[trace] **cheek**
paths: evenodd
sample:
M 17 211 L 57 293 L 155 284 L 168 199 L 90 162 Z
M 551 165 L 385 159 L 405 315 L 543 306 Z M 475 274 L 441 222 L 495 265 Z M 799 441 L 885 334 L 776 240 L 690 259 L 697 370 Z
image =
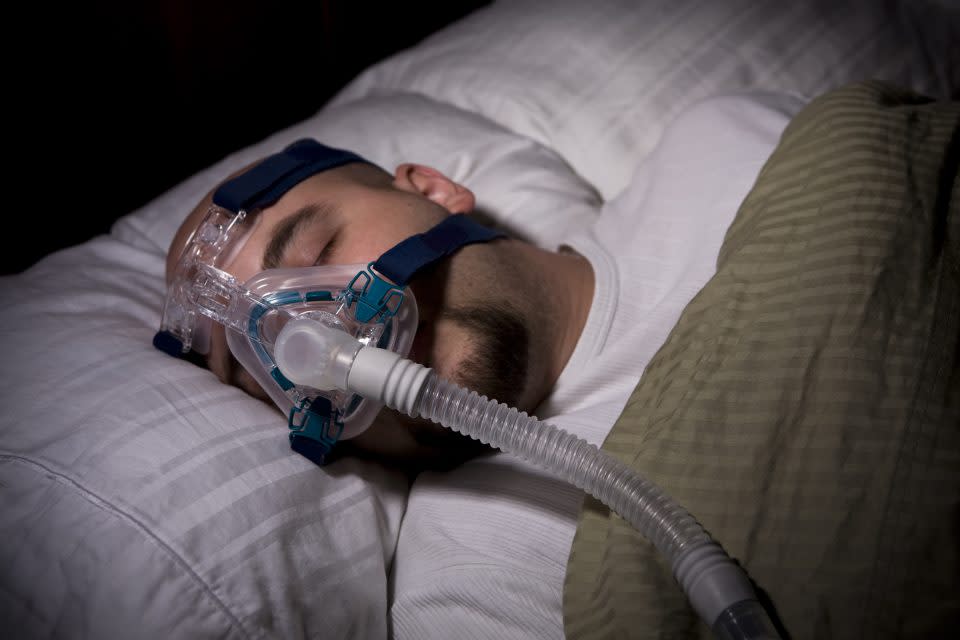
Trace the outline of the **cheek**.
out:
M 246 371 L 238 362 L 234 362 L 232 379 L 227 366 L 227 361 L 232 358 L 226 339 L 224 330 L 219 326 L 212 329 L 210 352 L 206 358 L 208 368 L 216 375 L 221 382 L 238 387 L 252 396 L 273 406 L 273 401 L 251 374 Z
M 227 374 L 224 355 L 228 353 L 228 349 L 223 328 L 218 325 L 214 325 L 211 330 L 209 352 L 205 358 L 208 368 L 223 382 L 227 382 Z
M 236 386 L 255 398 L 275 408 L 276 406 L 268 394 L 260 385 L 253 376 L 240 367 L 237 375 Z

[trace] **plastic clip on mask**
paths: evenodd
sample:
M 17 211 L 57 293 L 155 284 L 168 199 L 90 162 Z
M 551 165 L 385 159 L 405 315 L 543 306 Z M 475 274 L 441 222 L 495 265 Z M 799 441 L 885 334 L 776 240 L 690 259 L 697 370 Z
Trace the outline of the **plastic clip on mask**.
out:
M 426 232 L 403 240 L 370 264 L 267 269 L 242 283 L 222 269 L 246 243 L 251 219 L 309 176 L 353 162 L 369 162 L 353 153 L 306 139 L 296 142 L 224 184 L 214 194 L 212 207 L 188 240 L 176 266 L 165 303 L 161 327 L 154 339 L 154 346 L 174 356 L 208 353 L 211 322 L 224 325 L 230 351 L 288 417 L 291 447 L 321 465 L 337 440 L 353 437 L 367 429 L 384 404 L 315 380 L 312 387 L 293 383 L 280 372 L 274 356 L 274 343 L 285 325 L 296 318 L 308 318 L 351 335 L 359 346 L 372 346 L 407 355 L 418 323 L 416 300 L 406 285 L 416 273 L 470 243 L 485 242 L 503 235 L 460 215 L 453 215 Z

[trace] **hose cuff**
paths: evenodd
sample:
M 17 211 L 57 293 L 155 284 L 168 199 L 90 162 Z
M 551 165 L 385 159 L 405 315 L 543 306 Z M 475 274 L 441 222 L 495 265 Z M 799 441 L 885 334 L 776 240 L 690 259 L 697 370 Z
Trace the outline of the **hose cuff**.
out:
M 701 619 L 711 626 L 726 609 L 736 603 L 745 600 L 756 600 L 755 592 L 745 574 L 714 541 L 698 546 L 678 557 L 673 565 L 673 573 L 687 595 L 691 604 Z
M 410 416 L 413 412 L 421 389 L 431 370 L 421 365 L 406 359 L 394 352 L 372 347 L 363 347 L 357 354 L 347 378 L 347 388 L 363 397 L 377 400 Z

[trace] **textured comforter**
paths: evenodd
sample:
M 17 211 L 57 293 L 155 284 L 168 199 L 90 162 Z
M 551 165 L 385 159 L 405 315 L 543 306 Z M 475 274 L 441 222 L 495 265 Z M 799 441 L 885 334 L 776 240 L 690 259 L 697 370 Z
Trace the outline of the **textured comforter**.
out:
M 714 276 L 690 304 L 645 373 L 603 448 L 631 464 L 681 502 L 749 573 L 787 638 L 941 637 L 955 630 L 960 614 L 960 356 L 957 333 L 960 326 L 960 104 L 939 102 L 874 81 L 834 90 L 809 104 L 789 125 L 727 232 Z M 667 567 L 646 541 L 597 501 L 585 501 L 567 571 L 564 605 L 567 637 L 709 638 L 709 628 L 696 619 Z

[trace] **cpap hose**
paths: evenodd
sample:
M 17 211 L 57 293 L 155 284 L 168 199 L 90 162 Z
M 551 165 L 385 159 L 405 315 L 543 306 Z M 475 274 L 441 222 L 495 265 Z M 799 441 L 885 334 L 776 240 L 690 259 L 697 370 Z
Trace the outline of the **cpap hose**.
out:
M 645 536 L 671 563 L 673 573 L 700 618 L 723 640 L 780 638 L 745 574 L 689 513 L 654 484 L 623 463 L 579 437 L 508 406 L 440 378 L 433 371 L 394 352 L 363 345 L 346 333 L 308 318 L 293 319 L 281 330 L 274 347 L 274 357 L 283 374 L 294 383 L 324 389 L 335 387 L 377 401 L 410 416 L 426 418 L 441 425 L 522 458 L 553 473 L 600 500 Z

